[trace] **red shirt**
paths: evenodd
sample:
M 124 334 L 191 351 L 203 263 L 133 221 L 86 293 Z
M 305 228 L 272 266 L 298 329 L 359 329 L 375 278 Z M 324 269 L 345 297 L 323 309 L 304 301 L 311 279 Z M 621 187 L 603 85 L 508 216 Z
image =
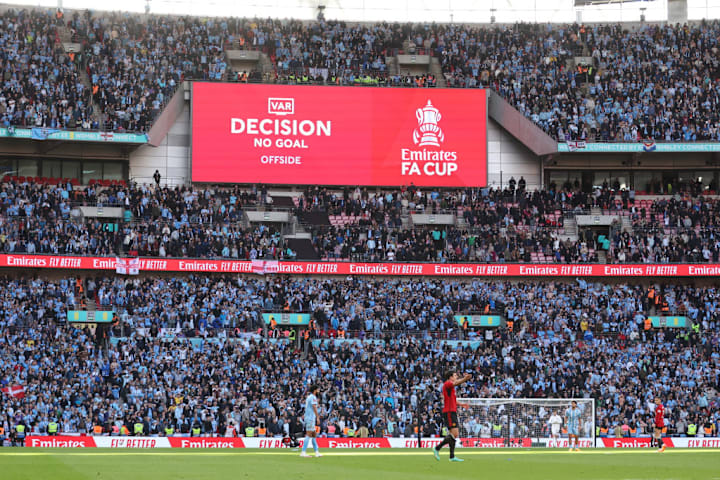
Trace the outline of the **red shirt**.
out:
M 659 428 L 663 428 L 665 426 L 664 423 L 664 405 L 660 404 L 655 406 L 655 426 Z
M 443 383 L 442 390 L 444 402 L 443 412 L 453 412 L 457 411 L 456 395 L 454 382 L 451 379 Z

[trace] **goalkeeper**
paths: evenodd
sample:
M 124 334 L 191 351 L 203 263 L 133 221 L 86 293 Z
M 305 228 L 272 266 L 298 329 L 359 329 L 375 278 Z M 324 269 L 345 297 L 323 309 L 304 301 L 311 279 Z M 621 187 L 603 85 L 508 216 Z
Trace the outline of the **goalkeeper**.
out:
M 457 462 L 463 461 L 462 459 L 455 457 L 455 451 L 456 439 L 459 435 L 457 411 L 457 406 L 455 388 L 471 379 L 472 376 L 468 373 L 461 377 L 455 371 L 447 371 L 444 377 L 445 381 L 442 386 L 442 390 L 444 402 L 443 411 L 443 419 L 450 433 L 432 450 L 436 460 L 440 460 L 439 452 L 444 445 L 449 445 L 450 451 L 450 461 Z

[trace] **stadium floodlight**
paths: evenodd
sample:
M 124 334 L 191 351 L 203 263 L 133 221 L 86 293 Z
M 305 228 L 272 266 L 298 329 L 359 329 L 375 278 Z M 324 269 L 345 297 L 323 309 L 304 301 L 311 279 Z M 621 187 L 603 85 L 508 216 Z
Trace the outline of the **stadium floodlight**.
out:
M 458 416 L 461 438 L 465 439 L 463 446 L 468 448 L 476 445 L 472 442 L 495 441 L 511 447 L 568 447 L 569 443 L 565 428 L 566 411 L 571 407 L 571 402 L 576 401 L 581 413 L 579 424 L 580 447 L 595 447 L 595 431 L 595 401 L 591 398 L 534 399 L 522 398 L 458 398 Z M 558 436 L 553 436 L 549 418 L 555 414 L 563 420 Z

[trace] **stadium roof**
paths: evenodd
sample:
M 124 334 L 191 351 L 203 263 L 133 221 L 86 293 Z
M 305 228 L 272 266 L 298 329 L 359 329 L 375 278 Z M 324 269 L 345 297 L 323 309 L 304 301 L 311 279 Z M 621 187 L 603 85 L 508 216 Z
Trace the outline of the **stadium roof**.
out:
M 439 22 L 488 23 L 493 15 L 498 23 L 512 23 L 520 21 L 541 22 L 637 22 L 643 12 L 647 21 L 667 21 L 668 2 L 673 0 L 502 0 L 265 0 L 238 1 L 234 0 L 126 0 L 121 4 L 126 12 L 145 12 L 147 7 L 151 13 L 166 14 L 186 14 L 200 16 L 273 17 L 305 19 L 309 20 L 317 17 L 319 6 L 323 6 L 325 18 L 359 21 Z M 720 0 L 687 0 L 688 19 L 720 18 Z M 10 3 L 34 6 L 56 7 L 60 2 L 65 8 L 98 10 L 97 0 L 15 0 Z M 114 7 L 119 3 L 109 3 Z

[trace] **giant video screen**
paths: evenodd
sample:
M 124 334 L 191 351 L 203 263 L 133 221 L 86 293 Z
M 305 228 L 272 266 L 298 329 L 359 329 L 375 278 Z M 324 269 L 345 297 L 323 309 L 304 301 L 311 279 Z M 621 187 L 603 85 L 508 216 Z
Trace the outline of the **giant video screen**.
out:
M 487 93 L 480 89 L 456 89 L 308 86 L 247 84 L 193 83 L 192 96 L 192 178 L 194 182 L 394 186 L 406 185 L 448 187 L 485 186 L 487 181 Z

